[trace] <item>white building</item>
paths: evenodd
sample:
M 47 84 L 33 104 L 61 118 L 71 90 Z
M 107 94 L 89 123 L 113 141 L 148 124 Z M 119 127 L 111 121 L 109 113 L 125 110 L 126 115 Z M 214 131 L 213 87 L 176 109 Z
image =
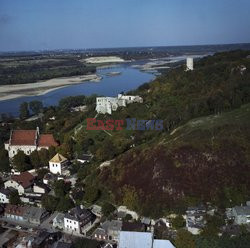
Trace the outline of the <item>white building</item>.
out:
M 84 232 L 87 228 L 91 227 L 91 226 L 95 219 L 95 215 L 89 210 L 81 206 L 77 206 L 69 211 L 69 212 L 65 214 L 64 221 L 64 230 L 70 233 L 80 234 Z
M 15 190 L 11 188 L 3 188 L 1 189 L 0 190 L 0 203 L 7 204 L 5 203 L 9 203 L 9 201 L 11 193 Z
M 61 175 L 62 173 L 63 168 L 68 162 L 68 161 L 65 157 L 58 153 L 49 161 L 49 169 L 52 174 L 57 174 Z
M 143 99 L 141 97 L 137 96 L 127 96 L 120 94 L 118 94 L 118 97 L 97 97 L 96 100 L 96 111 L 99 113 L 106 114 L 104 113 L 112 114 L 112 111 L 116 111 L 118 108 L 119 107 L 126 107 L 127 104 L 134 103 L 142 103 L 143 101 Z
M 9 158 L 13 158 L 18 152 L 19 151 L 23 151 L 26 155 L 30 155 L 33 151 L 37 150 L 41 150 L 42 148 L 47 149 L 51 146 L 58 146 L 58 144 L 54 139 L 53 135 L 49 134 L 41 134 L 40 136 L 39 129 L 38 127 L 36 130 L 15 130 L 11 131 L 10 138 L 6 143 L 5 141 L 5 148 L 8 152 Z
M 193 70 L 194 70 L 194 67 L 193 58 L 189 57 L 186 59 L 186 71 Z

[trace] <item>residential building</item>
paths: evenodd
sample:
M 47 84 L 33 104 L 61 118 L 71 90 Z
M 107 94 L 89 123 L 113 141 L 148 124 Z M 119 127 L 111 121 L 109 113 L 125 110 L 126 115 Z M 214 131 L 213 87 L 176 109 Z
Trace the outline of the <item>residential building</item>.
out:
M 62 155 L 58 153 L 49 161 L 49 168 L 50 172 L 54 174 L 58 174 L 61 175 L 62 173 L 62 169 L 63 171 L 64 166 L 66 166 L 68 162 L 67 158 L 66 158 Z
M 43 230 L 37 234 L 31 244 L 31 247 L 34 248 L 42 248 L 53 247 L 54 243 L 60 240 L 62 236 L 61 232 L 50 232 Z
M 122 226 L 122 221 L 117 220 L 113 220 L 111 221 L 105 221 L 101 226 L 102 229 L 105 230 L 105 231 L 109 238 L 109 240 L 118 241 L 119 235 L 120 230 L 121 232 Z
M 9 157 L 10 159 L 14 157 L 17 153 L 19 150 L 24 152 L 26 155 L 30 155 L 33 151 L 38 150 L 45 149 L 49 149 L 50 146 L 58 146 L 58 144 L 54 139 L 53 135 L 49 134 L 40 134 L 39 132 L 39 128 L 35 129 L 37 130 L 15 130 L 11 131 L 10 138 L 6 143 L 5 141 L 5 148 L 8 152 Z
M 8 204 L 7 205 L 5 209 L 5 213 L 4 216 L 9 219 L 12 219 L 16 221 L 24 221 L 29 223 L 38 225 L 48 216 L 48 212 L 46 212 L 46 210 L 41 208 L 30 206 L 20 206 Z
M 24 214 L 26 210 L 26 207 L 13 205 L 9 204 L 8 204 L 5 209 L 5 211 L 4 216 L 9 219 L 16 221 L 24 221 Z
M 13 191 L 15 191 L 15 189 L 13 188 L 1 188 L 0 191 L 0 203 L 7 204 L 5 203 L 9 203 L 10 196 Z
M 98 240 L 102 240 L 105 241 L 110 240 L 110 239 L 108 235 L 104 229 L 102 228 L 97 228 L 92 235 L 93 238 Z
M 25 191 L 31 189 L 33 185 L 35 177 L 30 173 L 28 172 L 24 172 L 17 175 L 12 175 L 10 179 L 4 183 L 4 187 L 6 188 L 10 188 L 10 187 L 15 189 L 18 191 L 19 195 L 21 195 L 25 193 Z
M 153 234 L 150 232 L 135 232 L 121 231 L 119 236 L 118 247 L 119 248 L 166 248 L 175 248 L 169 240 L 154 240 Z
M 199 234 L 202 228 L 204 227 L 206 223 L 205 218 L 206 212 L 206 208 L 203 206 L 199 206 L 201 207 L 189 207 L 186 212 L 186 226 L 188 231 L 195 235 Z
M 247 224 L 249 224 L 250 222 L 250 201 L 249 203 L 248 201 L 246 206 L 236 206 L 232 208 L 232 215 L 234 219 L 234 223 L 238 225 Z
M 93 223 L 96 217 L 95 216 L 90 210 L 85 208 L 82 206 L 78 206 L 70 210 L 69 211 L 69 212 L 65 214 L 64 221 L 64 230 L 66 230 L 68 232 L 79 234 L 84 233 L 86 229 L 87 229 L 92 226 Z
M 39 194 L 44 194 L 49 192 L 50 190 L 50 189 L 46 184 L 39 182 L 35 182 L 33 186 L 33 192 Z
M 142 103 L 143 101 L 143 99 L 139 96 L 127 96 L 120 94 L 118 94 L 118 97 L 97 97 L 96 100 L 96 109 L 97 113 L 101 113 L 104 114 L 109 113 L 107 114 L 112 114 L 112 111 L 116 111 L 118 108 L 119 107 L 126 107 L 127 105 L 128 104 L 137 102 L 138 103 Z
M 43 221 L 48 215 L 48 213 L 45 209 L 32 206 L 27 206 L 23 216 L 24 220 L 32 224 L 40 225 Z

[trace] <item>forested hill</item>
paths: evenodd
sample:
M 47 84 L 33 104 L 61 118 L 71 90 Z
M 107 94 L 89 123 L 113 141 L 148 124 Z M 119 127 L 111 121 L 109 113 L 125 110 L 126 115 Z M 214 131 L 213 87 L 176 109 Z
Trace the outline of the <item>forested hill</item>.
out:
M 182 210 L 191 205 L 202 202 L 212 202 L 223 207 L 244 202 L 249 197 L 247 189 L 250 185 L 250 166 L 250 148 L 249 144 L 250 132 L 249 122 L 250 118 L 249 104 L 250 100 L 250 64 L 249 51 L 234 51 L 225 53 L 220 53 L 202 59 L 195 64 L 195 70 L 186 72 L 181 68 L 176 69 L 148 84 L 144 84 L 132 93 L 141 95 L 144 100 L 144 104 L 134 104 L 113 113 L 112 118 L 119 119 L 131 118 L 144 119 L 164 119 L 164 131 L 120 131 L 112 132 L 113 136 L 103 138 L 90 146 L 90 150 L 94 151 L 96 146 L 96 156 L 100 161 L 115 158 L 111 166 L 94 172 L 96 177 L 90 176 L 89 184 L 98 185 L 103 189 L 103 183 L 111 194 L 116 203 L 125 204 L 145 215 L 160 216 L 170 209 L 178 209 Z M 87 132 L 83 135 L 85 140 L 90 138 L 91 134 Z M 108 116 L 98 116 L 98 118 L 108 119 Z

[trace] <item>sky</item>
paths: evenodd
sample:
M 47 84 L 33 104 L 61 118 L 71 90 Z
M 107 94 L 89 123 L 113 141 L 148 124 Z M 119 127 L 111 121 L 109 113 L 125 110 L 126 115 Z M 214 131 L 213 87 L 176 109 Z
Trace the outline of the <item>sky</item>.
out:
M 0 51 L 18 51 L 64 49 L 106 48 L 111 47 L 163 46 L 242 43 L 250 43 L 250 0 L 0 0 Z

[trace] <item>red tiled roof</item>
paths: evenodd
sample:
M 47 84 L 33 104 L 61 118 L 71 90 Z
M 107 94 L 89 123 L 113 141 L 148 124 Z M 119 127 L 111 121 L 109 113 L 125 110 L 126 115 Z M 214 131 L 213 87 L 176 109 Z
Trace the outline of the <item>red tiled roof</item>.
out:
M 19 216 L 23 216 L 26 209 L 26 207 L 17 206 L 15 205 L 7 204 L 6 208 L 5 209 L 5 214 L 9 214 Z
M 58 144 L 55 140 L 52 134 L 42 134 L 42 136 L 41 134 L 39 138 L 38 145 L 39 147 L 43 147 L 58 146 Z
M 23 186 L 25 188 L 27 188 L 32 185 L 35 178 L 34 177 L 32 174 L 26 171 L 27 172 L 24 172 L 19 175 L 15 175 L 11 176 L 11 178 L 12 180 L 17 182 Z
M 15 130 L 12 132 L 11 139 L 11 145 L 36 145 L 36 139 L 37 131 L 35 130 Z

